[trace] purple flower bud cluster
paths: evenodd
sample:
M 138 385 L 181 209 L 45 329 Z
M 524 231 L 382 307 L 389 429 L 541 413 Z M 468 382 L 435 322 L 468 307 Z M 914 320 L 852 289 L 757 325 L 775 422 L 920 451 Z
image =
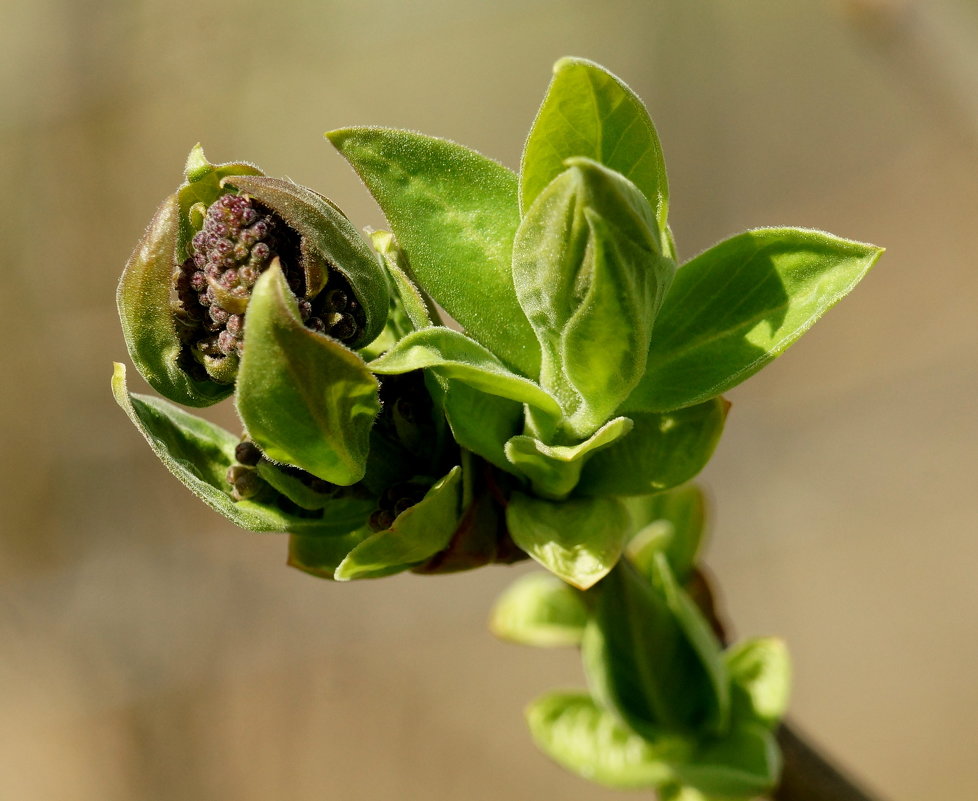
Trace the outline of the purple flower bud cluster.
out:
M 174 273 L 174 287 L 179 304 L 177 310 L 178 331 L 192 359 L 184 359 L 201 365 L 238 356 L 243 352 L 244 318 L 254 285 L 258 278 L 277 258 L 287 282 L 298 301 L 300 315 L 306 327 L 345 342 L 354 340 L 365 322 L 362 310 L 355 299 L 345 278 L 322 258 L 306 252 L 301 237 L 272 210 L 245 195 L 225 194 L 207 209 L 201 230 L 194 235 L 189 246 L 190 255 Z M 326 274 L 328 286 L 314 298 L 307 298 L 306 269 L 311 259 L 317 259 L 317 268 Z

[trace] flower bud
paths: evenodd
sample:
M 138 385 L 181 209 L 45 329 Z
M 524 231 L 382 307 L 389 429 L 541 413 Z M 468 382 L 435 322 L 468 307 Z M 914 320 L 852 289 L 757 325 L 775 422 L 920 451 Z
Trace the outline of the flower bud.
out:
M 248 164 L 210 165 L 197 145 L 188 159 L 185 184 L 165 200 L 125 269 L 118 292 L 119 309 L 131 358 L 148 382 L 166 397 L 193 406 L 206 406 L 232 393 L 244 347 L 245 318 L 254 286 L 261 274 L 277 263 L 297 301 L 303 326 L 357 349 L 368 343 L 382 330 L 390 300 L 387 280 L 374 254 L 342 212 L 324 197 L 288 181 L 264 177 L 258 169 Z

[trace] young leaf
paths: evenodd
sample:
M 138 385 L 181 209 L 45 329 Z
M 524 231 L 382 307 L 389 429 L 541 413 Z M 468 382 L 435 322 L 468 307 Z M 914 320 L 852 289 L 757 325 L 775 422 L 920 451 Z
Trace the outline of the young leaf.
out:
M 683 749 L 683 744 L 673 739 L 651 742 L 639 736 L 620 723 L 612 714 L 598 706 L 586 693 L 550 693 L 538 699 L 529 706 L 526 712 L 527 721 L 534 740 L 545 753 L 567 769 L 585 778 L 609 787 L 621 789 L 653 788 L 674 779 L 668 760 Z
M 407 252 L 415 279 L 471 336 L 494 352 L 505 364 L 525 376 L 535 378 L 539 368 L 539 347 L 516 299 L 510 267 L 512 242 L 519 220 L 516 177 L 507 168 L 461 145 L 411 132 L 380 128 L 352 127 L 326 133 L 328 139 L 350 163 L 377 200 L 387 218 L 399 244 Z
M 665 731 L 678 733 L 699 731 L 702 727 L 715 725 L 723 714 L 711 674 L 696 648 L 692 646 L 662 587 L 653 585 L 624 559 L 595 589 L 597 599 L 582 642 L 582 656 L 590 688 L 599 702 L 614 710 L 629 726 L 644 737 L 656 738 Z
M 245 323 L 245 346 L 237 381 L 237 408 L 249 435 L 270 459 L 297 466 L 334 484 L 349 485 L 361 479 L 365 471 L 371 425 L 380 408 L 377 381 L 360 358 L 337 341 L 303 327 L 294 298 L 279 267 L 268 268 L 255 284 Z
M 628 556 L 641 573 L 651 578 L 655 553 L 664 553 L 677 582 L 682 586 L 694 567 L 704 532 L 705 505 L 702 491 L 696 485 L 686 485 L 668 491 L 627 498 L 625 502 L 636 529 L 627 546 Z
M 368 528 L 364 527 L 341 536 L 327 537 L 313 537 L 294 534 L 289 537 L 288 565 L 316 577 L 333 580 L 336 568 L 356 545 L 364 540 L 371 533 Z
M 756 638 L 738 644 L 727 651 L 724 655 L 735 689 L 744 692 L 750 717 L 759 722 L 770 727 L 777 725 L 787 708 L 790 691 L 791 670 L 788 650 L 783 640 L 776 638 Z
M 485 393 L 532 405 L 551 416 L 559 418 L 561 411 L 555 400 L 536 383 L 512 372 L 489 350 L 460 332 L 441 326 L 434 326 L 409 334 L 383 355 L 368 364 L 371 371 L 382 374 L 397 374 L 428 367 L 442 377 L 457 379 Z
M 220 384 L 212 380 L 195 378 L 182 366 L 182 345 L 176 331 L 171 303 L 172 276 L 175 268 L 180 226 L 180 204 L 176 195 L 170 195 L 160 206 L 124 269 L 117 292 L 117 305 L 128 351 L 137 370 L 156 391 L 174 401 L 190 406 L 199 407 L 211 405 L 229 396 L 234 390 L 233 384 Z
M 666 411 L 702 402 L 736 386 L 782 353 L 858 283 L 883 252 L 879 247 L 841 239 L 822 232 L 801 229 L 781 228 L 748 231 L 714 246 L 679 269 L 663 303 L 649 351 L 645 376 L 621 409 L 628 411 Z
M 382 259 L 390 275 L 402 306 L 414 329 L 418 330 L 433 325 L 433 320 L 437 319 L 437 312 L 432 306 L 431 302 L 420 291 L 410 278 L 406 266 L 406 258 L 389 231 L 376 231 L 371 234 L 373 246 Z
M 127 392 L 125 366 L 116 362 L 112 382 L 113 396 L 169 471 L 206 504 L 240 527 L 257 532 L 299 531 L 316 538 L 340 533 L 329 519 L 298 517 L 282 512 L 275 503 L 266 504 L 256 500 L 233 501 L 228 491 L 227 470 L 234 462 L 234 450 L 239 441 L 238 437 L 161 399 Z
M 519 301 L 542 347 L 541 384 L 558 398 L 570 419 L 568 427 L 576 436 L 589 436 L 613 414 L 643 376 L 653 323 L 675 267 L 670 259 L 661 256 L 652 228 L 654 224 L 648 202 L 627 178 L 586 159 L 576 158 L 539 194 L 517 231 L 513 254 L 513 272 Z
M 521 427 L 524 417 L 523 404 L 495 395 L 487 394 L 459 380 L 444 379 L 445 391 L 442 401 L 444 412 L 454 438 L 458 445 L 478 455 L 500 469 L 510 473 L 519 473 L 507 458 L 504 451 L 504 444 L 512 438 Z
M 491 614 L 489 626 L 492 633 L 501 639 L 516 643 L 541 647 L 559 647 L 579 644 L 587 618 L 587 609 L 579 593 L 553 575 L 543 572 L 534 572 L 520 577 L 507 588 L 495 603 Z
M 563 58 L 555 64 L 553 78 L 525 145 L 520 172 L 520 202 L 524 213 L 548 184 L 562 171 L 566 160 L 575 157 L 586 157 L 624 175 L 643 192 L 653 210 L 659 235 L 665 238 L 668 207 L 668 187 L 663 153 L 654 126 L 642 101 L 618 78 L 597 64 L 578 58 Z M 661 247 L 662 252 L 670 252 L 667 247 Z
M 585 441 L 573 446 L 554 446 L 548 445 L 533 437 L 525 435 L 515 436 L 505 443 L 505 454 L 510 463 L 516 467 L 518 473 L 530 480 L 536 494 L 556 500 L 568 496 L 576 487 L 582 470 L 591 455 L 611 445 L 627 435 L 632 430 L 632 422 L 629 418 L 619 417 L 610 421 L 600 428 Z
M 461 467 L 456 466 L 429 489 L 422 500 L 398 515 L 389 529 L 374 533 L 355 546 L 336 568 L 334 578 L 341 581 L 386 575 L 404 570 L 427 559 L 447 546 L 457 526 L 460 510 L 460 489 Z
M 689 761 L 675 765 L 675 771 L 683 781 L 709 797 L 717 797 L 725 799 L 753 799 L 770 791 L 776 784 L 781 768 L 780 753 L 771 731 L 757 724 L 745 724 L 735 729 L 723 738 L 709 742 L 700 747 Z
M 560 578 L 580 589 L 587 589 L 604 577 L 616 564 L 621 555 L 628 517 L 624 507 L 614 498 L 569 499 L 555 503 L 516 492 L 512 496 L 506 510 L 506 522 L 513 541 L 535 560 Z
M 593 457 L 584 467 L 578 492 L 589 495 L 642 495 L 675 487 L 693 478 L 706 464 L 713 452 L 721 434 L 729 405 L 722 399 L 714 399 L 698 405 L 665 413 L 634 413 L 634 427 L 628 435 Z

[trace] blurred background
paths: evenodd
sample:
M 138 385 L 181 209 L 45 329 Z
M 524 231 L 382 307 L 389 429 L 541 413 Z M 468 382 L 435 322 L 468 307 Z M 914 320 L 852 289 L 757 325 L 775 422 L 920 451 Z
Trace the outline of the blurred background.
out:
M 884 245 L 889 251 L 861 286 L 781 359 L 735 392 L 724 440 L 703 479 L 714 501 L 708 562 L 737 635 L 781 634 L 797 661 L 792 717 L 871 787 L 894 799 L 978 797 L 974 744 L 978 739 L 978 493 L 976 213 L 978 209 L 978 10 L 974 1 L 678 0 L 314 1 L 0 0 L 0 232 L 6 255 L 0 299 L 0 454 L 0 798 L 24 801 L 424 799 L 622 798 L 562 772 L 533 749 L 521 708 L 541 691 L 583 685 L 575 652 L 547 652 L 496 643 L 484 629 L 492 599 L 525 567 L 334 586 L 285 567 L 285 538 L 240 532 L 202 506 L 162 468 L 109 396 L 110 362 L 126 357 L 113 302 L 118 274 L 160 199 L 178 184 L 187 150 L 200 140 L 214 162 L 245 159 L 328 193 L 361 225 L 383 225 L 380 213 L 321 133 L 364 122 L 411 128 L 463 142 L 513 167 L 557 57 L 588 56 L 619 74 L 647 101 L 670 166 L 673 227 L 684 259 L 747 227 L 792 223 Z

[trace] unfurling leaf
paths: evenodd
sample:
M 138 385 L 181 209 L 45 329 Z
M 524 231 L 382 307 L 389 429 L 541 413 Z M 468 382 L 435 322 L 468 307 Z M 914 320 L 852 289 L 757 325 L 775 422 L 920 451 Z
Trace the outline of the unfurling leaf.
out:
M 280 270 L 272 267 L 258 280 L 249 308 L 245 334 L 247 342 L 238 377 L 237 409 L 248 432 L 270 459 L 295 465 L 324 480 L 341 485 L 353 484 L 364 476 L 371 426 L 380 409 L 377 382 L 361 358 L 338 342 L 303 326 L 296 303 Z
M 580 58 L 562 58 L 554 65 L 554 75 L 525 145 L 521 164 L 520 185 L 521 208 L 525 214 L 542 190 L 564 169 L 567 158 L 582 157 L 590 159 L 620 173 L 637 186 L 647 199 L 653 211 L 658 231 L 663 241 L 661 251 L 671 255 L 667 233 L 668 187 L 664 158 L 657 134 L 644 104 L 620 79 L 599 65 Z
M 519 301 L 540 343 L 542 354 L 540 383 L 561 402 L 569 435 L 585 439 L 611 417 L 641 379 L 655 318 L 675 267 L 670 259 L 660 253 L 651 209 L 641 192 L 623 176 L 589 160 L 576 158 L 537 196 L 516 233 L 513 258 L 513 274 Z

